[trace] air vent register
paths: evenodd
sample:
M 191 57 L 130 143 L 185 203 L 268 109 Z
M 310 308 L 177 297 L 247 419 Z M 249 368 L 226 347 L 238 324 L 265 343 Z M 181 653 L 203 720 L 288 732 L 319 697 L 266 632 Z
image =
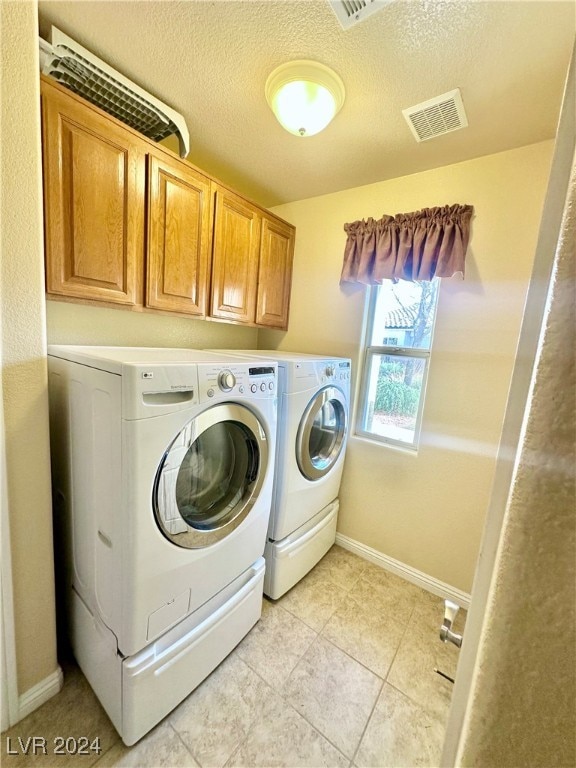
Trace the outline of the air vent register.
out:
M 55 27 L 51 27 L 50 43 L 40 38 L 40 64 L 42 72 L 51 76 L 63 85 L 154 141 L 159 141 L 173 134 L 178 135 L 180 155 L 185 158 L 189 152 L 189 135 L 184 117 L 125 77 Z
M 422 142 L 436 137 L 468 126 L 467 118 L 459 89 L 455 89 L 439 96 L 403 110 L 403 114 L 416 140 Z
M 348 29 L 354 25 L 387 6 L 393 0 L 328 0 L 343 29 Z

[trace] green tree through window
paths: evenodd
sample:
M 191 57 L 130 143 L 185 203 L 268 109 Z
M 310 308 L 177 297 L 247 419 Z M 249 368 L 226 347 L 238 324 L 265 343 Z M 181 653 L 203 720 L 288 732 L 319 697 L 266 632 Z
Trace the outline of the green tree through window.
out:
M 438 280 L 430 282 L 416 283 L 387 281 L 380 286 L 371 288 L 370 310 L 368 314 L 367 341 L 362 386 L 361 411 L 357 431 L 382 441 L 416 447 L 418 441 L 428 365 L 438 294 Z

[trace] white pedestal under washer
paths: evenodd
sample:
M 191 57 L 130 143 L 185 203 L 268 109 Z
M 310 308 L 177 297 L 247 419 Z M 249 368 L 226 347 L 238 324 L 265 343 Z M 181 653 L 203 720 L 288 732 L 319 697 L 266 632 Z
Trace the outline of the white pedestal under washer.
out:
M 278 364 L 278 437 L 273 502 L 265 554 L 266 568 L 264 591 L 270 598 L 277 599 L 300 580 L 326 553 L 335 541 L 339 490 L 349 429 L 351 363 L 349 359 L 270 350 L 226 350 L 227 353 L 258 359 L 275 360 Z
M 242 361 L 234 357 L 191 350 L 106 347 L 50 346 L 48 351 L 56 528 L 65 542 L 71 638 L 77 660 L 126 744 L 133 744 L 185 697 L 238 643 L 260 616 L 264 563 L 262 559 L 271 506 L 276 432 L 276 363 Z

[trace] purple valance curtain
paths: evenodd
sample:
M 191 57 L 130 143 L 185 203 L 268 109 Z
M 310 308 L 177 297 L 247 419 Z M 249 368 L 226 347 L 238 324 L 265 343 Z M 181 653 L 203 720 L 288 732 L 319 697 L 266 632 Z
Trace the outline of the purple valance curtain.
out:
M 473 212 L 473 206 L 456 204 L 449 206 L 430 208 L 415 212 L 391 216 L 385 215 L 379 220 L 369 219 L 349 223 L 344 226 L 347 236 L 341 282 L 352 282 L 366 284 L 379 284 L 385 279 L 402 279 L 412 281 L 429 281 L 436 277 L 450 277 L 458 273 L 464 274 L 464 266 L 470 231 L 470 222 Z

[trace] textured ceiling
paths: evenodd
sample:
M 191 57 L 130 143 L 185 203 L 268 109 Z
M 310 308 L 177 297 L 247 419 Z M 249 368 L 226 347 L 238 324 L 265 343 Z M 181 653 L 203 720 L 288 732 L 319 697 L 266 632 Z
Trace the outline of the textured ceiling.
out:
M 191 136 L 190 161 L 266 206 L 292 201 L 388 179 L 543 140 L 553 138 L 576 25 L 575 2 L 505 0 L 497 2 L 426 0 L 397 0 L 345 32 L 325 0 L 215 0 L 157 0 L 117 2 L 39 0 L 40 32 L 46 37 L 51 23 L 185 116 Z M 343 78 L 348 96 L 341 111 L 326 131 L 308 138 L 293 137 L 280 127 L 264 99 L 264 84 L 269 73 L 282 62 L 309 57 L 330 66 Z M 416 143 L 400 110 L 458 87 L 461 91 L 470 127 L 420 144 Z

